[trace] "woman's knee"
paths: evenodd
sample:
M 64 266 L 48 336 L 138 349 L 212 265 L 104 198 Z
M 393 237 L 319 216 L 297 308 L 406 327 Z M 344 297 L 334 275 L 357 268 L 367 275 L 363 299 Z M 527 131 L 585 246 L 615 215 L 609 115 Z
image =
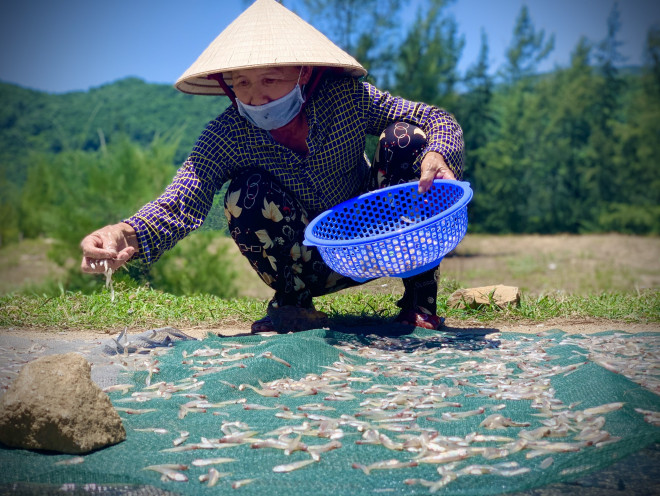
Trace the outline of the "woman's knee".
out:
M 232 215 L 227 215 L 228 221 L 239 219 L 243 210 L 250 210 L 262 204 L 258 199 L 263 199 L 266 193 L 267 185 L 272 181 L 272 175 L 265 171 L 254 169 L 248 169 L 231 179 L 224 200 L 225 212 L 229 211 Z
M 419 179 L 420 173 L 419 158 L 427 144 L 427 138 L 422 129 L 415 125 L 403 122 L 396 122 L 387 127 L 380 135 L 376 156 L 372 167 L 372 180 L 370 189 L 375 189 Z

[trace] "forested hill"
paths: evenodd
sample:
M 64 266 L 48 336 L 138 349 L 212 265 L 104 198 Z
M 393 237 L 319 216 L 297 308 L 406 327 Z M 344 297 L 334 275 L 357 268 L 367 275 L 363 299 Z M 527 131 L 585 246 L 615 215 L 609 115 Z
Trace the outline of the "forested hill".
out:
M 462 78 L 464 90 L 424 85 L 428 75 L 414 71 L 382 88 L 409 99 L 434 104 L 453 112 L 462 126 L 465 140 L 465 179 L 470 182 L 475 193 L 469 208 L 470 231 L 495 233 L 620 232 L 640 234 L 660 234 L 660 30 L 654 44 L 657 56 L 638 71 L 620 71 L 608 63 L 592 64 L 588 45 L 577 46 L 569 66 L 544 74 L 516 69 L 494 80 L 488 71 L 486 51 L 482 49 L 481 62 Z M 125 79 L 84 92 L 48 94 L 0 83 L 0 241 L 43 235 L 72 241 L 104 222 L 115 222 L 161 193 L 207 123 L 227 107 L 228 98 L 184 95 L 168 85 L 149 84 L 137 79 Z M 78 216 L 75 234 L 68 220 L 74 210 Z M 224 216 L 216 211 L 210 223 Z
M 25 180 L 30 152 L 57 153 L 68 150 L 97 150 L 103 140 L 109 143 L 121 136 L 141 145 L 149 145 L 156 136 L 179 138 L 174 160 L 176 164 L 183 161 L 206 123 L 224 110 L 229 102 L 227 98 L 196 96 L 183 94 L 170 85 L 148 83 L 136 78 L 128 78 L 82 92 L 51 94 L 32 90 L 5 83 L 0 83 L 0 163 L 6 179 L 20 186 Z

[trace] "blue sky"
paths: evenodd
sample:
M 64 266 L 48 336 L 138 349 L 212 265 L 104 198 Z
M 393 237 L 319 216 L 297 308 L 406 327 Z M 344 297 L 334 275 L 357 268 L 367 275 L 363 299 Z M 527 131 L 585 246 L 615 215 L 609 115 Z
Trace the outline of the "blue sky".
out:
M 31 88 L 52 92 L 83 90 L 130 76 L 137 76 L 149 82 L 172 84 L 218 34 L 252 2 L 243 0 L 20 0 L 15 2 L 5 1 L 0 6 L 0 80 Z M 458 0 L 448 9 L 454 16 L 466 43 L 459 67 L 462 72 L 476 60 L 480 44 L 480 30 L 484 28 L 489 38 L 491 67 L 494 71 L 503 61 L 505 51 L 511 40 L 515 19 L 524 3 L 528 6 L 535 27 L 556 35 L 555 49 L 541 69 L 567 65 L 572 51 L 582 35 L 595 42 L 606 36 L 606 20 L 615 0 Z M 639 64 L 647 31 L 650 25 L 660 23 L 660 2 L 645 0 L 621 0 L 619 4 L 622 26 L 620 37 L 628 64 Z M 300 4 L 300 0 L 285 0 L 284 4 L 290 8 Z M 424 0 L 409 0 L 410 5 L 418 4 Z

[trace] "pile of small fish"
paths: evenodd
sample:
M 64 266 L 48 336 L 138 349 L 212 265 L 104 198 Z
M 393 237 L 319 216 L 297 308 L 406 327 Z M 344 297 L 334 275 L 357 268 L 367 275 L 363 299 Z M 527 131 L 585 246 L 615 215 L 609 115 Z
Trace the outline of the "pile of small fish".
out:
M 253 449 L 280 450 L 284 462 L 271 467 L 276 474 L 302 469 L 323 461 L 325 454 L 349 444 L 380 446 L 383 450 L 382 460 L 347 459 L 347 466 L 371 476 L 374 472 L 435 466 L 439 479 L 401 478 L 405 484 L 425 486 L 432 493 L 460 478 L 488 474 L 511 477 L 549 468 L 559 453 L 598 449 L 621 440 L 606 430 L 607 414 L 625 407 L 622 401 L 581 408 L 580 402 L 565 404 L 558 396 L 551 380 L 572 374 L 591 361 L 623 374 L 657 394 L 660 363 L 655 336 L 562 336 L 559 340 L 541 335 L 501 341 L 484 336 L 454 337 L 440 334 L 429 338 L 369 336 L 332 343 L 339 359 L 316 372 L 297 378 L 289 377 L 292 364 L 268 351 L 261 353 L 250 350 L 266 343 L 244 344 L 222 340 L 181 354 L 181 365 L 189 368 L 190 376 L 176 382 L 154 382 L 161 369 L 157 356 L 144 360 L 139 368 L 148 372 L 145 388 L 113 401 L 117 405 L 186 398 L 179 406 L 178 419 L 201 413 L 230 416 L 227 411 L 272 410 L 279 427 L 264 433 L 249 426 L 249 412 L 221 422 L 222 437 L 201 437 L 199 441 L 190 440 L 190 433 L 182 430 L 163 453 L 214 453 L 247 444 Z M 222 478 L 231 478 L 231 471 L 219 472 L 214 466 L 235 463 L 236 457 L 201 456 L 189 464 L 173 463 L 144 467 L 160 474 L 163 480 L 186 482 L 189 465 L 205 468 L 198 481 L 214 487 Z M 262 358 L 282 365 L 283 378 L 257 384 L 233 384 L 220 378 L 225 370 L 249 367 Z M 219 402 L 210 402 L 204 392 L 206 382 L 216 391 L 220 383 L 245 396 Z M 587 352 L 574 354 L 572 363 L 557 365 L 551 351 L 554 346 L 574 344 Z M 649 410 L 635 409 L 650 424 L 659 425 L 660 413 Z M 116 410 L 129 414 L 151 413 L 158 408 L 121 408 Z M 287 464 L 286 457 L 297 451 L 309 457 Z M 524 452 L 527 467 L 506 458 Z M 129 394 L 132 385 L 118 385 L 105 389 Z M 255 481 L 251 478 L 234 480 L 230 487 L 238 488 Z M 589 466 L 560 470 L 562 475 L 587 471 Z M 143 429 L 158 434 L 169 434 L 165 429 L 155 426 Z M 466 427 L 461 434 L 455 434 L 454 426 Z M 308 396 L 314 400 L 300 404 Z
M 560 343 L 562 345 L 575 345 L 585 349 L 588 353 L 583 355 L 589 360 L 594 362 L 612 372 L 620 374 L 637 383 L 656 394 L 660 394 L 660 334 L 652 335 L 635 335 L 619 333 L 608 335 L 573 335 L 564 337 Z

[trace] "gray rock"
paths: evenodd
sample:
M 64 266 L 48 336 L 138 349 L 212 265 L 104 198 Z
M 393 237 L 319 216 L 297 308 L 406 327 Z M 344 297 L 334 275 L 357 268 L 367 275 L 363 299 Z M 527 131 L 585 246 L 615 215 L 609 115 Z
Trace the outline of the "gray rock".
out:
M 109 398 L 91 379 L 91 365 L 78 353 L 67 353 L 39 358 L 25 365 L 7 391 L 0 399 L 0 441 L 10 447 L 47 450 L 73 454 L 85 453 L 123 441 L 127 436 L 121 420 Z
M 448 298 L 448 306 L 452 308 L 459 308 L 463 307 L 476 308 L 480 305 L 487 305 L 493 304 L 500 308 L 504 308 L 510 305 L 519 306 L 521 295 L 519 289 L 515 287 L 500 285 L 489 286 L 457 290 Z

